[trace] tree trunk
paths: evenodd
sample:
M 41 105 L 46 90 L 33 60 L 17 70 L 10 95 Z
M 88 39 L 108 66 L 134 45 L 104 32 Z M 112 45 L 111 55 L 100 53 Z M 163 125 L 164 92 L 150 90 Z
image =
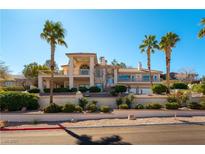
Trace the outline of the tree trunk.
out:
M 51 43 L 51 54 L 50 67 L 51 71 L 50 86 L 50 104 L 54 103 L 53 102 L 53 87 L 54 73 L 54 60 L 55 48 L 55 44 Z
M 169 94 L 170 88 L 170 59 L 171 53 L 169 52 L 171 52 L 169 48 L 166 52 L 166 79 L 168 91 Z
M 150 83 L 151 88 L 153 84 L 153 83 L 151 71 L 151 60 L 150 55 L 151 57 L 151 52 L 149 48 L 147 51 L 147 66 L 149 71 Z

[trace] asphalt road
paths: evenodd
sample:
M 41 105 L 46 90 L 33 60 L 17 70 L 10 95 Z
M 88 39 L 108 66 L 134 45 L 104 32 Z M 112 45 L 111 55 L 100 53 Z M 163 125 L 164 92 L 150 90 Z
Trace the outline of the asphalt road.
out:
M 80 128 L 61 130 L 52 130 L 30 131 L 8 131 L 0 132 L 0 144 L 35 144 L 39 145 L 46 144 L 101 144 L 107 145 L 114 144 L 135 144 L 133 145 L 140 144 L 160 144 L 158 145 L 167 144 L 200 144 L 205 145 L 205 125 L 200 125 L 194 124 L 196 125 L 154 125 L 146 126 L 124 127 L 115 127 L 93 128 Z

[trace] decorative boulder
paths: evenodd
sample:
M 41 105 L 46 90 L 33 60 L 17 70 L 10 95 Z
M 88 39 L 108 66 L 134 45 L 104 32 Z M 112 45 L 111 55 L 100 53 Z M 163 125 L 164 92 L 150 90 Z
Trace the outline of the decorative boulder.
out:
M 136 120 L 136 119 L 135 115 L 128 115 L 128 120 Z
M 2 120 L 0 120 L 0 128 L 3 128 L 8 126 L 8 121 Z

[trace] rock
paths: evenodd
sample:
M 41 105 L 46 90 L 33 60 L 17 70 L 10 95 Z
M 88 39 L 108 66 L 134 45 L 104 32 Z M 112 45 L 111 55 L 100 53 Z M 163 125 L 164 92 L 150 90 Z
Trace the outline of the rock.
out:
M 8 121 L 2 120 L 0 120 L 0 128 L 3 128 L 8 126 Z
M 128 115 L 128 120 L 136 120 L 136 119 L 135 115 Z

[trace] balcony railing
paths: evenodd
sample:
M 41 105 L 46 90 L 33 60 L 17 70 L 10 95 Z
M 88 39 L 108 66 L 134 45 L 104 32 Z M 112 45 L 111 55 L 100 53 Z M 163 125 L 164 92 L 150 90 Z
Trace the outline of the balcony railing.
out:
M 118 82 L 150 82 L 150 80 L 144 80 L 130 79 L 118 79 Z M 158 80 L 153 80 L 153 82 L 161 82 Z
M 80 69 L 79 71 L 79 75 L 89 75 L 90 74 L 89 71 L 90 73 L 89 69 Z

